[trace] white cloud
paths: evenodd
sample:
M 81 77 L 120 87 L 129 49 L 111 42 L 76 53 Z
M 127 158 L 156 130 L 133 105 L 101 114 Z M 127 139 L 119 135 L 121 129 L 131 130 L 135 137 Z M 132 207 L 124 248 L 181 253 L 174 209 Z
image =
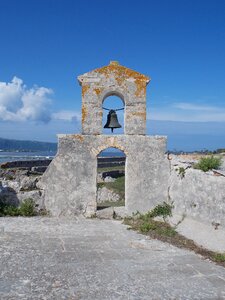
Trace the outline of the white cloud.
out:
M 182 103 L 174 103 L 174 105 L 173 106 L 179 109 L 185 110 L 202 111 L 218 111 L 219 109 L 218 107 L 212 106 L 202 105 L 198 105 L 190 103 L 180 102 Z
M 194 122 L 225 122 L 225 107 L 213 106 L 204 105 L 181 102 L 179 103 L 173 103 L 164 107 L 153 108 L 148 111 L 147 118 L 149 120 L 173 121 Z
M 48 88 L 35 86 L 29 89 L 24 85 L 22 80 L 16 77 L 14 77 L 10 83 L 0 82 L 0 120 L 7 121 L 25 121 L 29 120 L 34 121 L 48 122 L 51 118 L 51 115 L 49 107 L 51 100 L 49 97 L 53 92 L 52 90 Z
M 81 113 L 76 111 L 65 110 L 61 110 L 63 111 L 56 112 L 52 114 L 52 118 L 56 120 L 75 121 L 74 120 L 80 121 L 81 119 Z

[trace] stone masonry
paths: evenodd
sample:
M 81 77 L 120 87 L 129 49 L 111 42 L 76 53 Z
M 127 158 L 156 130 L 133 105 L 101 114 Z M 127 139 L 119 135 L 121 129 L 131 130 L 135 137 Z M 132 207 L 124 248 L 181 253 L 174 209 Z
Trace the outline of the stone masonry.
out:
M 91 216 L 96 212 L 97 204 L 97 189 L 96 185 L 97 177 L 97 156 L 102 150 L 112 147 L 122 150 L 126 155 L 125 178 L 125 207 L 126 213 L 131 214 L 136 211 L 145 212 L 162 202 L 167 200 L 167 192 L 169 172 L 169 163 L 165 157 L 166 145 L 166 137 L 158 136 L 146 136 L 146 87 L 150 79 L 146 76 L 120 65 L 116 62 L 111 62 L 109 65 L 84 74 L 77 78 L 82 88 L 82 134 L 58 135 L 58 153 L 44 174 L 42 180 L 42 187 L 44 191 L 46 208 L 55 216 L 81 214 Z M 112 95 L 118 96 L 123 100 L 125 120 L 124 129 L 125 135 L 102 135 L 102 106 L 104 99 Z

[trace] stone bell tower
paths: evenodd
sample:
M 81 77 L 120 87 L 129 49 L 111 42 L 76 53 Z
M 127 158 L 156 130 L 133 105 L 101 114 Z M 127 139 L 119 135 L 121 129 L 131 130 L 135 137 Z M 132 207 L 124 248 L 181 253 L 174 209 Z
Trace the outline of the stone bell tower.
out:
M 78 77 L 78 81 L 82 87 L 82 134 L 102 134 L 102 104 L 106 97 L 113 95 L 116 95 L 123 100 L 125 107 L 125 126 L 124 131 L 125 135 L 144 135 L 146 130 L 146 85 L 150 82 L 150 78 L 137 72 L 120 65 L 116 62 L 112 61 L 109 65 L 84 74 Z
M 92 216 L 97 210 L 97 189 L 96 185 L 97 171 L 97 156 L 102 150 L 112 147 L 122 150 L 126 155 L 125 178 L 125 210 L 127 214 L 138 211 L 145 212 L 159 203 L 167 200 L 167 192 L 169 168 L 167 159 L 165 158 L 166 144 L 166 137 L 158 136 L 146 136 L 146 87 L 151 78 L 123 66 L 113 61 L 109 65 L 78 76 L 78 80 L 82 88 L 82 134 L 58 134 L 58 153 L 43 176 L 42 183 L 44 188 L 46 208 L 55 216 L 81 214 Z M 103 112 L 102 104 L 105 98 L 114 94 L 121 98 L 124 104 L 124 134 L 116 135 L 103 135 L 102 120 Z

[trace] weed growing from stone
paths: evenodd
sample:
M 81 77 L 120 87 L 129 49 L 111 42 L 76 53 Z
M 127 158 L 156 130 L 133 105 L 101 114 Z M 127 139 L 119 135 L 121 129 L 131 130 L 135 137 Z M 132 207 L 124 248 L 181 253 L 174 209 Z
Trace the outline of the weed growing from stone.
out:
M 218 262 L 225 262 L 225 253 L 215 253 L 214 256 L 215 261 Z
M 145 214 L 141 214 L 138 212 L 132 215 L 132 217 L 128 217 L 124 218 L 124 224 L 129 225 L 128 229 L 130 230 L 132 229 L 138 231 L 143 234 L 150 236 L 152 238 L 160 240 L 171 244 L 177 247 L 191 250 L 205 258 L 210 260 L 224 267 L 225 267 L 225 253 L 219 253 L 208 250 L 202 247 L 195 244 L 194 241 L 187 238 L 178 233 L 176 230 L 177 225 L 174 227 L 169 224 L 165 221 L 165 217 L 163 222 L 155 220 L 154 221 L 154 217 L 161 216 L 165 215 L 170 216 L 172 215 L 172 208 L 171 204 L 169 209 L 165 203 L 162 205 L 158 205 L 152 210 Z
M 168 236 L 174 236 L 176 233 L 175 229 L 165 222 L 166 217 L 171 216 L 172 216 L 172 210 L 173 206 L 172 205 L 165 202 L 162 203 L 164 204 L 159 204 L 153 209 L 147 213 L 145 214 L 140 214 L 138 211 L 136 215 L 133 215 L 135 216 L 129 218 L 125 218 L 125 223 L 132 226 L 135 229 L 143 233 L 153 232 L 159 235 Z M 155 217 L 163 217 L 164 222 L 154 220 Z
M 179 171 L 178 171 L 181 179 L 185 177 L 185 168 L 183 167 L 179 167 Z
M 172 211 L 173 205 L 165 202 L 162 203 L 164 204 L 161 204 L 157 205 L 154 209 L 143 215 L 140 215 L 140 218 L 144 219 L 148 218 L 146 219 L 157 217 L 163 217 L 164 221 L 166 217 L 172 216 Z
M 196 169 L 199 169 L 205 172 L 206 172 L 213 169 L 217 169 L 221 166 L 222 162 L 222 161 L 221 157 L 209 156 L 211 157 L 202 157 L 197 164 L 194 165 L 195 170 Z

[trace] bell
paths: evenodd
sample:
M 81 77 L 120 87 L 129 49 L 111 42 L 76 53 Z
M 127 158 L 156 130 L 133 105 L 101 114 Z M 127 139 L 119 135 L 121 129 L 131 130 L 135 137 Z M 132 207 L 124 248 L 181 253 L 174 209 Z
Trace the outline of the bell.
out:
M 117 115 L 115 110 L 110 110 L 107 116 L 107 121 L 104 127 L 105 128 L 111 128 L 111 132 L 113 132 L 113 129 L 116 128 L 121 128 L 121 126 L 118 121 Z

